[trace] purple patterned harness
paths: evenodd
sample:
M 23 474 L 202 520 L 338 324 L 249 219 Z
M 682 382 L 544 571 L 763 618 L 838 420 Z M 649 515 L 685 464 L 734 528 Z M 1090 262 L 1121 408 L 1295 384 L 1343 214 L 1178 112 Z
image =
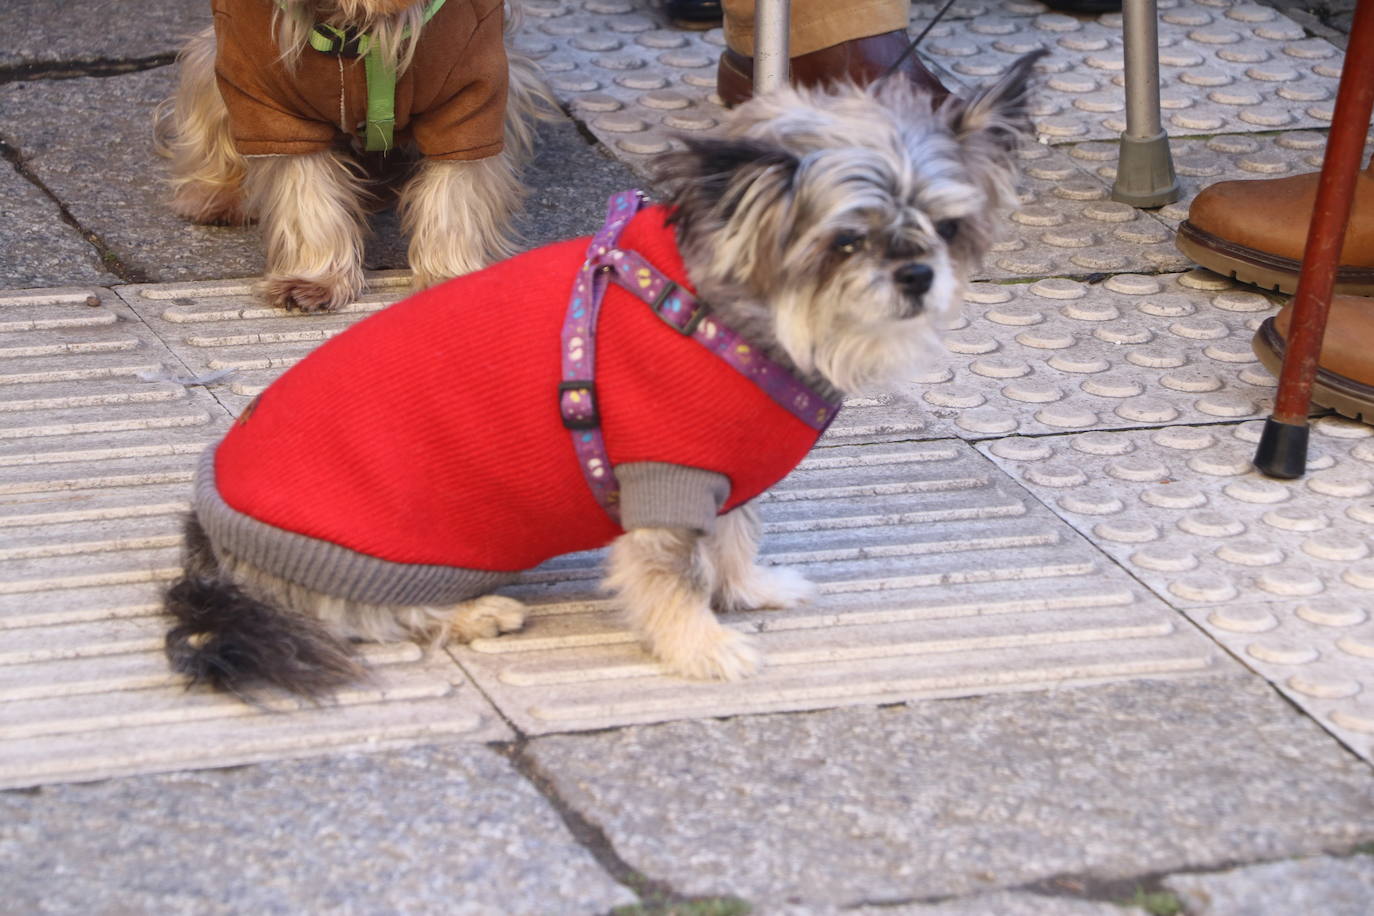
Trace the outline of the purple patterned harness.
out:
M 619 520 L 619 486 L 604 443 L 595 397 L 595 329 L 607 285 L 612 280 L 647 304 L 674 330 L 699 342 L 753 382 L 777 404 L 818 432 L 824 432 L 839 410 L 841 404 L 827 400 L 708 313 L 709 309 L 637 253 L 614 247 L 626 224 L 648 202 L 642 191 L 622 191 L 610 197 L 606 222 L 593 238 L 574 286 L 562 330 L 562 370 L 558 401 L 563 424 L 569 430 L 582 472 L 597 501 L 618 524 Z

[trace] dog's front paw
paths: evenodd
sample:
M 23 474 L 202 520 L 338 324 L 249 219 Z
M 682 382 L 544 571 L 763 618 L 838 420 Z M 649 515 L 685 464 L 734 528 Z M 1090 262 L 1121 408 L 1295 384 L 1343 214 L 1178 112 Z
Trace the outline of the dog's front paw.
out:
M 295 277 L 268 277 L 263 286 L 264 296 L 269 304 L 289 311 L 298 310 L 304 313 L 333 311 L 352 302 L 358 291 L 349 283 L 332 283 Z
M 493 638 L 503 633 L 513 632 L 522 628 L 526 614 L 526 606 L 516 599 L 499 595 L 485 595 L 458 605 L 451 619 L 450 634 L 455 641 L 467 643 L 479 638 Z
M 789 609 L 815 600 L 818 593 L 818 587 L 795 569 L 788 567 L 768 567 L 755 565 L 743 576 L 741 581 L 731 583 L 722 588 L 720 598 L 723 610 Z
M 704 632 L 690 644 L 659 649 L 660 660 L 668 672 L 692 679 L 736 681 L 754 675 L 760 669 L 760 656 L 751 639 L 744 634 L 729 628 L 717 626 Z

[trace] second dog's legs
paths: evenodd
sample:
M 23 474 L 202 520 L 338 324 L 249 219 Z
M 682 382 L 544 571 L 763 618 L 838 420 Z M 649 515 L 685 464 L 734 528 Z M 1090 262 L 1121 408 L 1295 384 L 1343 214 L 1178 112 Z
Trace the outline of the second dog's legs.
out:
M 401 194 L 400 209 L 403 231 L 410 237 L 409 258 L 416 289 L 423 289 L 453 277 L 472 272 L 515 253 L 516 248 L 510 232 L 511 219 L 523 195 L 509 151 L 482 160 L 424 160 Z
M 266 247 L 267 267 L 264 290 L 267 300 L 274 305 L 307 312 L 333 310 L 352 301 L 363 286 L 362 184 L 350 161 L 333 150 L 308 154 L 249 157 L 244 187 L 249 209 L 260 221 Z
M 172 208 L 178 214 L 199 223 L 241 224 L 247 221 L 241 198 L 241 185 L 245 172 L 244 160 L 235 149 L 229 129 L 228 113 L 216 82 L 215 69 L 215 38 L 212 27 L 195 35 L 181 52 L 179 84 L 175 96 L 159 106 L 156 116 L 155 139 L 157 151 L 171 160 Z
M 717 622 L 709 604 L 717 579 L 711 552 L 704 539 L 687 529 L 649 528 L 631 530 L 617 539 L 611 549 L 606 585 L 616 592 L 627 612 L 630 625 L 645 643 L 647 649 L 674 673 L 694 678 L 739 679 L 757 671 L 759 657 L 748 637 Z
M 816 587 L 796 570 L 786 567 L 765 567 L 756 562 L 761 524 L 757 511 L 749 504 L 730 511 L 718 519 L 716 532 L 704 541 L 716 571 L 715 607 L 722 611 L 790 608 L 812 600 L 816 594 Z

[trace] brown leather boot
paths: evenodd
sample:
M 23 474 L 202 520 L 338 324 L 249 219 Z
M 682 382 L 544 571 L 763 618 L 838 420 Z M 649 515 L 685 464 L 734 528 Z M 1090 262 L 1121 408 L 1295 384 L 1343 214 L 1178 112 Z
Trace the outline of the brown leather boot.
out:
M 1187 220 L 1180 225 L 1175 241 L 1180 250 L 1204 267 L 1247 283 L 1291 293 L 1295 289 L 1314 204 L 1319 173 L 1311 173 L 1276 179 L 1225 181 L 1208 186 L 1192 201 Z M 1335 283 L 1336 292 L 1358 295 L 1374 295 L 1374 164 L 1357 175 L 1355 195 Z
M 883 74 L 906 50 L 911 38 L 902 29 L 886 33 L 848 41 L 792 58 L 790 62 L 790 79 L 793 85 L 814 86 L 847 79 L 860 83 L 872 82 Z M 718 93 L 726 107 L 732 107 L 752 97 L 754 63 L 751 57 L 727 49 L 720 58 L 717 81 Z M 950 94 L 937 77 L 928 71 L 914 52 L 907 56 L 898 70 L 919 87 L 929 92 L 936 104 Z
M 1374 424 L 1374 298 L 1333 295 L 1318 363 L 1318 370 L 1312 392 L 1313 403 L 1334 409 L 1344 416 Z M 1264 321 L 1253 339 L 1252 346 L 1260 361 L 1275 377 L 1279 374 L 1289 332 L 1293 309 L 1291 301 L 1276 315 Z

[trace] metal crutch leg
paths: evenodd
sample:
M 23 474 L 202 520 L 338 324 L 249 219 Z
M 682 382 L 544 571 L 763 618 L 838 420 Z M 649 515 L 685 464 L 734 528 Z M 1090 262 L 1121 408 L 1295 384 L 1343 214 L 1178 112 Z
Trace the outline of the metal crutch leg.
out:
M 754 91 L 755 95 L 781 88 L 787 83 L 789 72 L 789 48 L 790 0 L 758 0 L 756 5 Z
M 1178 199 L 1181 193 L 1172 162 L 1168 138 L 1162 127 L 1159 100 L 1158 34 L 1156 0 L 1123 0 L 1123 30 L 1127 129 L 1121 134 L 1116 178 L 1112 191 L 1112 199 L 1140 208 L 1158 207 Z
M 1273 413 L 1266 421 L 1253 463 L 1262 472 L 1272 477 L 1295 478 L 1305 473 L 1311 388 L 1316 374 L 1333 287 L 1374 102 L 1374 56 L 1368 49 L 1374 48 L 1374 0 L 1359 0 L 1355 11 L 1303 257 Z

